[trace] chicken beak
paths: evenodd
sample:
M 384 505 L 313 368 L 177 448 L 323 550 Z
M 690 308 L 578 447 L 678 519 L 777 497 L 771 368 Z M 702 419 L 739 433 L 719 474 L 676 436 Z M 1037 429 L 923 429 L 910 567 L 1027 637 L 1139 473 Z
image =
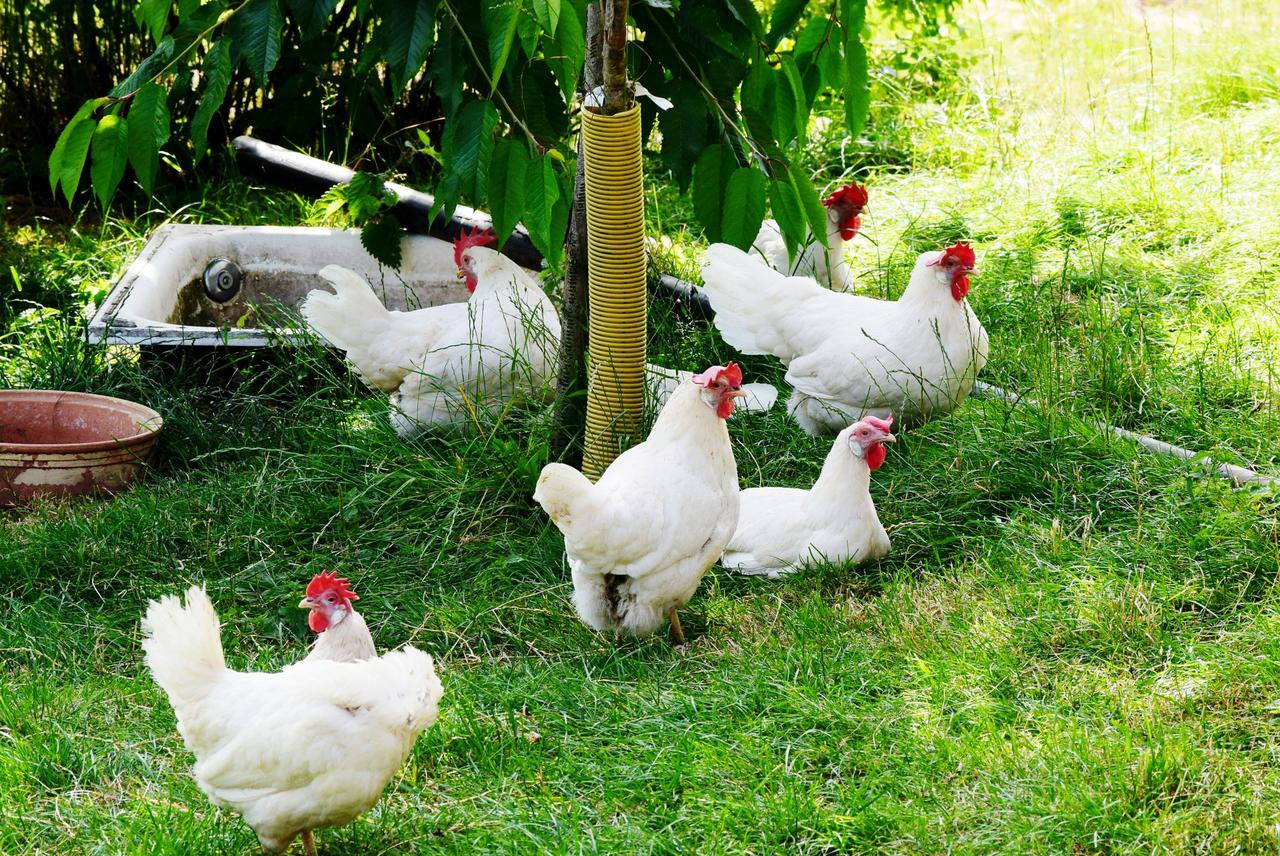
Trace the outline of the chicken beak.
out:
M 748 393 L 744 390 L 740 389 L 731 390 L 725 393 L 726 397 L 733 398 L 739 398 L 746 397 Z
M 315 605 L 313 600 L 309 597 L 305 597 L 298 603 L 298 607 L 304 609 L 311 609 Z
M 881 442 L 887 442 L 892 443 L 896 442 L 896 437 L 891 433 L 887 433 L 882 438 Z

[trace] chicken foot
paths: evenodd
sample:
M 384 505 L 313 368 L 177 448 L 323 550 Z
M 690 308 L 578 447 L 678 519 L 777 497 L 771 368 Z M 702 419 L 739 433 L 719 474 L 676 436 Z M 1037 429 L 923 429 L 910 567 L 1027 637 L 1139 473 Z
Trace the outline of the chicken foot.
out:
M 305 856 L 318 856 L 315 841 L 311 830 L 306 830 L 301 833 L 301 837 L 304 850 Z

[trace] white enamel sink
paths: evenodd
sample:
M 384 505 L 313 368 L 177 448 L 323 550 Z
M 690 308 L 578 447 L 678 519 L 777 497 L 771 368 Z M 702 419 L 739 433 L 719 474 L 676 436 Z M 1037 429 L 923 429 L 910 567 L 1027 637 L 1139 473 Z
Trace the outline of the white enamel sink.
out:
M 382 266 L 361 247 L 358 231 L 304 227 L 273 227 L 169 225 L 158 228 L 89 322 L 89 342 L 149 346 L 260 348 L 295 338 L 297 311 L 309 290 L 329 285 L 317 275 L 325 265 L 336 264 L 352 269 L 368 280 L 389 309 L 411 309 L 467 300 L 468 292 L 456 275 L 451 243 L 427 236 L 407 236 L 403 243 L 403 264 L 399 271 Z M 215 302 L 206 294 L 203 273 L 210 260 L 227 258 L 242 270 L 239 292 L 224 302 Z

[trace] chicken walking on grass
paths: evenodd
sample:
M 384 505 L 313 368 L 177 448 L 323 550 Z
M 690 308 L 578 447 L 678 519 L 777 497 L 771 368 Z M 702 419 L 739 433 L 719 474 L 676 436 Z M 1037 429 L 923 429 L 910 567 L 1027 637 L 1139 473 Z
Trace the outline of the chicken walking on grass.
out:
M 749 354 L 773 354 L 787 366 L 786 380 L 793 388 L 788 411 L 809 435 L 834 434 L 866 416 L 897 416 L 908 426 L 951 411 L 967 397 L 988 357 L 988 335 L 966 299 L 975 260 L 974 251 L 963 241 L 944 250 L 921 254 L 903 293 L 896 302 L 832 292 L 807 277 L 786 277 L 732 246 L 716 243 L 708 249 L 703 273 L 704 290 L 715 312 L 714 323 L 727 343 Z
M 750 575 L 764 575 L 774 579 L 809 561 L 860 562 L 879 558 L 887 554 L 891 544 L 869 493 L 870 474 L 883 464 L 886 453 L 883 443 L 894 442 L 890 421 L 870 416 L 843 430 L 836 438 L 815 484 L 809 489 L 773 487 L 750 488 L 741 492 L 741 508 L 737 528 L 721 560 L 724 567 Z
M 739 507 L 737 470 L 725 421 L 734 411 L 736 400 L 743 395 L 741 369 L 734 363 L 710 368 L 680 386 L 661 410 L 647 439 L 619 455 L 594 485 L 577 469 L 556 462 L 545 466 L 533 495 L 563 534 L 574 587 L 574 604 L 581 619 L 593 629 L 647 636 L 669 618 L 674 643 L 683 646 L 684 638 L 677 613 L 692 597 L 705 573 L 721 554 L 735 528 Z
M 318 658 L 327 634 L 345 626 L 354 630 L 358 616 L 337 602 L 353 598 L 338 596 L 332 578 L 309 590 L 304 604 L 311 610 L 310 625 L 323 630 L 321 641 L 309 657 L 276 673 L 238 672 L 227 667 L 222 649 L 219 620 L 203 587 L 188 588 L 184 602 L 172 595 L 151 602 L 142 623 L 146 664 L 170 700 L 186 747 L 196 756 L 195 779 L 212 803 L 237 811 L 255 832 L 268 853 L 283 853 L 299 835 L 309 856 L 315 856 L 313 829 L 347 824 L 372 807 L 412 749 L 419 734 L 434 723 L 442 690 L 431 656 L 411 646 L 351 663 Z

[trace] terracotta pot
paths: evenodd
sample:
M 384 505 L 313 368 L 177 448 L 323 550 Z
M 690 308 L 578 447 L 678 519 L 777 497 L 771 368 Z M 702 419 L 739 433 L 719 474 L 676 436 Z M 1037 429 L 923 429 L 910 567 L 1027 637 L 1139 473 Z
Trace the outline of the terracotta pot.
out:
M 154 447 L 163 423 L 158 413 L 148 407 L 120 399 L 83 393 L 47 390 L 0 390 L 0 506 L 21 504 L 37 496 L 72 496 L 121 490 L 137 480 Z

